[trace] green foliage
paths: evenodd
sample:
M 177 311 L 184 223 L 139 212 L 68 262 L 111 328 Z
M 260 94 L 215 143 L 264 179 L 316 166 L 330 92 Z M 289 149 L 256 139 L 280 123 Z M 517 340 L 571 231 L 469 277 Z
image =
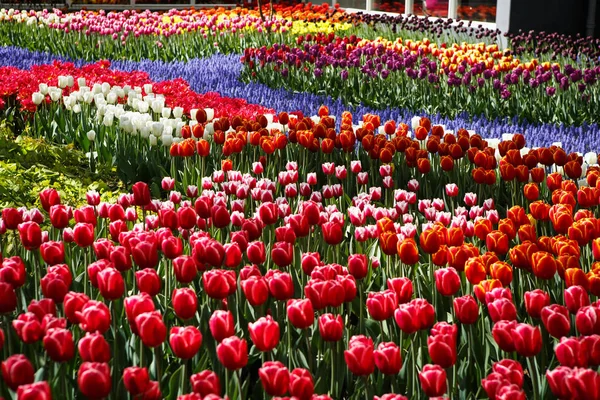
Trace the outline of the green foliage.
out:
M 15 136 L 3 121 L 0 125 L 0 209 L 9 206 L 17 207 L 24 206 L 30 207 L 35 206 L 40 207 L 38 193 L 45 188 L 50 187 L 56 188 L 60 193 L 64 203 L 72 205 L 78 205 L 85 201 L 85 193 L 92 188 L 102 194 L 103 199 L 108 200 L 115 196 L 114 192 L 120 189 L 121 185 L 113 170 L 100 168 L 97 174 L 90 174 L 87 160 L 81 151 L 74 149 L 72 145 L 63 146 L 51 144 L 42 139 L 34 139 L 23 135 Z

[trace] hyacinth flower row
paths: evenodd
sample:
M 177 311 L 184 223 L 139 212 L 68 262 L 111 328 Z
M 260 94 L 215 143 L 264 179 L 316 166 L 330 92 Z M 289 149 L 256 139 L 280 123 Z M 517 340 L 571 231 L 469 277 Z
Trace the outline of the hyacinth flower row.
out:
M 206 59 L 193 59 L 186 63 L 178 62 L 145 61 L 141 62 L 115 61 L 111 62 L 111 69 L 127 71 L 146 71 L 152 81 L 159 82 L 181 77 L 189 82 L 191 89 L 198 93 L 214 91 L 226 97 L 239 98 L 277 110 L 298 110 L 307 115 L 316 115 L 321 104 L 327 105 L 333 115 L 339 115 L 348 108 L 342 102 L 323 95 L 290 92 L 283 89 L 273 89 L 259 83 L 242 83 L 238 81 L 242 68 L 237 55 L 216 55 Z M 505 133 L 519 132 L 524 134 L 531 146 L 547 147 L 559 141 L 566 150 L 585 152 L 596 149 L 595 144 L 600 138 L 600 130 L 596 124 L 579 126 L 521 123 L 515 120 L 507 121 L 462 115 L 452 118 L 424 113 L 419 113 L 452 130 L 467 127 L 488 138 L 499 138 Z M 52 63 L 54 59 L 68 61 L 49 54 L 9 47 L 0 49 L 0 65 L 10 66 L 25 70 L 37 65 Z M 390 120 L 402 121 L 409 123 L 414 113 L 404 109 L 392 108 L 380 110 L 360 105 L 349 109 L 357 115 L 377 113 L 383 121 Z M 78 67 L 87 64 L 81 60 L 73 62 Z M 197 74 L 200 69 L 203 73 Z
M 377 108 L 400 107 L 415 111 L 421 110 L 452 117 L 462 112 L 493 118 L 510 118 L 517 115 L 521 120 L 533 122 L 562 123 L 569 125 L 598 121 L 594 111 L 597 107 L 597 75 L 600 68 L 566 64 L 539 63 L 537 59 L 519 60 L 496 45 L 472 44 L 444 44 L 440 46 L 425 39 L 420 41 L 404 40 L 366 40 L 353 36 L 341 38 L 331 34 L 298 36 L 296 45 L 277 44 L 267 47 L 245 49 L 242 61 L 246 67 L 242 75 L 245 80 L 256 80 L 274 87 L 282 87 L 289 90 L 328 94 L 350 104 L 362 103 Z
M 197 158 L 176 172 L 175 178 L 163 178 L 158 196 L 153 196 L 147 183 L 139 182 L 113 202 L 103 202 L 96 191 L 86 195 L 88 205 L 75 209 L 61 203 L 60 193 L 51 188 L 40 193 L 40 208 L 3 208 L 0 223 L 0 288 L 3 395 L 18 394 L 19 399 L 115 397 L 203 399 L 295 396 L 300 399 L 357 398 L 453 398 L 470 394 L 498 399 L 544 398 L 551 393 L 559 399 L 598 399 L 600 333 L 598 296 L 600 292 L 600 225 L 596 216 L 600 202 L 600 167 L 592 164 L 580 181 L 583 158 L 556 148 L 527 153 L 522 134 L 497 144 L 502 156 L 498 164 L 482 139 L 463 130 L 452 136 L 423 117 L 414 121 L 415 140 L 405 136 L 409 127 L 387 122 L 379 130 L 407 146 L 401 163 L 378 163 L 375 158 L 356 158 L 351 146 L 329 153 L 329 162 L 309 163 L 300 154 L 290 158 L 254 152 L 254 162 L 235 165 L 227 159 L 214 172 L 197 174 Z M 334 120 L 323 107 L 318 125 L 283 113 L 277 118 L 304 142 Z M 376 116 L 364 116 L 363 143 L 381 126 Z M 509 197 L 490 198 L 496 185 L 510 185 Z M 435 146 L 448 148 L 452 156 L 426 157 Z M 351 114 L 341 116 L 343 126 L 351 124 Z M 480 166 L 466 176 L 469 162 Z M 545 165 L 529 170 L 538 160 Z

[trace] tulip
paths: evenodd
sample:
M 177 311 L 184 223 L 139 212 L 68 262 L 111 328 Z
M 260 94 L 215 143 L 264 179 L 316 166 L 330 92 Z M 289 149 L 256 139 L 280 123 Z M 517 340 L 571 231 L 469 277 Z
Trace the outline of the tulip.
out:
M 69 330 L 56 328 L 47 330 L 43 340 L 44 347 L 50 359 L 56 362 L 65 362 L 71 359 L 74 354 L 74 344 L 72 335 Z
M 318 319 L 319 332 L 322 339 L 327 342 L 336 342 L 340 340 L 343 335 L 343 329 L 344 327 L 341 315 L 333 316 L 335 315 L 327 313 L 320 316 Z
M 140 395 L 147 391 L 150 385 L 150 380 L 147 368 L 133 367 L 127 367 L 123 372 L 123 382 L 126 389 L 133 397 Z
M 572 286 L 565 289 L 564 294 L 565 305 L 571 314 L 576 314 L 581 307 L 590 306 L 590 299 L 588 294 L 586 290 L 581 286 Z
M 550 304 L 550 299 L 549 295 L 545 292 L 539 289 L 534 289 L 536 290 L 526 292 L 524 295 L 525 305 L 527 313 L 533 318 L 540 318 L 542 309 Z
M 42 243 L 42 232 L 40 226 L 36 222 L 28 221 L 30 222 L 25 222 L 18 225 L 18 229 L 20 237 L 21 243 L 25 249 L 30 250 L 34 250 L 39 248 Z
M 118 299 L 123 296 L 125 289 L 125 284 L 122 276 L 120 272 L 115 269 L 111 268 L 106 268 L 98 273 L 97 277 L 98 285 L 99 290 L 102 296 L 107 300 L 114 300 Z
M 101 363 L 83 362 L 78 371 L 77 380 L 79 389 L 83 395 L 89 398 L 101 398 L 106 397 L 110 394 L 112 381 L 111 383 L 110 366 L 106 363 Z
M 586 347 L 583 342 L 576 338 L 569 338 L 563 337 L 555 348 L 555 354 L 560 365 L 570 367 L 579 367 L 586 368 L 588 367 L 589 357 Z
M 231 336 L 224 339 L 217 347 L 217 356 L 219 360 L 224 367 L 230 370 L 237 370 L 246 366 L 248 359 L 247 341 L 236 336 Z
M 175 313 L 180 319 L 187 320 L 193 317 L 196 313 L 198 307 L 197 300 L 197 296 L 194 290 L 190 288 L 182 288 L 174 290 L 171 299 L 172 299 L 173 307 Z
M 344 351 L 344 358 L 347 366 L 351 373 L 358 376 L 366 376 L 372 374 L 375 368 L 373 343 L 371 339 L 361 335 L 359 336 L 354 336 L 349 340 L 349 349 Z
M 434 397 L 441 396 L 447 391 L 446 380 L 446 372 L 441 366 L 428 364 L 423 367 L 423 368 L 419 375 L 419 379 L 423 390 L 428 397 Z
M 17 354 L 9 357 L 1 363 L 1 369 L 3 381 L 11 390 L 16 391 L 19 386 L 34 383 L 34 370 L 32 365 L 25 355 L 21 354 Z
M 135 272 L 135 274 L 137 287 L 139 288 L 140 292 L 145 293 L 151 296 L 156 296 L 160 292 L 161 288 L 161 280 L 156 271 L 150 267 L 146 269 L 139 270 Z
M 294 286 L 292 278 L 290 274 L 286 272 L 282 272 L 278 270 L 269 270 L 265 276 L 268 284 L 270 294 L 277 300 L 281 301 L 291 299 L 294 295 Z
M 144 207 L 151 203 L 151 196 L 149 188 L 147 184 L 143 182 L 137 182 L 132 186 L 133 196 L 133 204 L 140 207 Z
M 111 357 L 111 354 L 109 345 L 105 338 L 98 332 L 88 333 L 78 341 L 78 349 L 81 359 L 86 362 L 108 363 Z
M 362 254 L 353 254 L 348 256 L 348 269 L 350 273 L 357 279 L 362 279 L 366 277 L 368 272 L 368 263 L 366 255 Z
M 477 320 L 479 316 L 479 307 L 475 299 L 471 295 L 467 295 L 462 297 L 458 297 L 453 300 L 454 311 L 457 319 L 463 324 L 469 325 L 470 324 L 474 324 Z
M 311 301 L 307 299 L 298 299 L 296 300 L 289 300 L 287 304 L 287 309 L 288 319 L 291 324 L 295 327 L 299 329 L 305 329 L 313 325 L 314 319 L 314 310 Z
M 251 340 L 258 349 L 259 351 L 268 352 L 274 349 L 278 345 L 280 338 L 279 324 L 269 316 L 259 318 L 256 322 L 247 324 Z
M 279 361 L 273 362 L 265 362 L 258 371 L 260 380 L 265 391 L 268 395 L 275 396 L 282 396 L 288 391 L 290 380 L 289 370 Z
M 228 337 L 233 336 L 235 332 L 235 327 L 233 318 L 233 314 L 229 311 L 215 310 L 211 316 L 209 322 L 209 326 L 211 333 L 216 342 L 221 342 Z
M 219 396 L 221 392 L 221 388 L 218 376 L 215 372 L 208 370 L 204 370 L 200 372 L 191 376 L 190 380 L 193 392 L 198 394 L 203 397 L 209 396 L 211 394 Z
M 550 335 L 556 338 L 560 338 L 569 334 L 571 326 L 568 309 L 565 307 L 557 304 L 553 304 L 542 308 L 541 317 L 543 324 Z
M 158 311 L 153 311 L 149 312 L 145 312 L 138 315 L 135 319 L 135 326 L 143 344 L 148 347 L 155 347 L 163 343 L 166 337 L 166 327 L 163 321 L 162 316 Z
M 541 333 L 538 327 L 534 327 L 530 325 L 521 323 L 516 325 L 512 332 L 515 348 L 518 354 L 525 357 L 531 357 L 536 355 L 541 350 L 542 344 Z
M 99 331 L 100 333 L 104 333 L 109 329 L 111 321 L 111 316 L 108 307 L 103 303 L 93 300 L 89 300 L 81 309 L 81 311 L 76 311 L 75 314 L 81 329 L 87 332 Z
M 494 322 L 497 322 L 501 320 L 517 320 L 517 311 L 515 305 L 509 300 L 505 298 L 499 298 L 487 304 L 491 320 Z
M 215 299 L 224 299 L 228 296 L 234 293 L 237 288 L 237 284 L 235 272 L 230 270 L 210 270 L 205 272 L 204 273 L 202 279 L 204 288 L 208 296 Z
M 367 309 L 371 318 L 377 321 L 383 321 L 392 317 L 396 308 L 398 303 L 396 295 L 394 291 L 389 289 L 382 292 L 370 292 L 366 301 Z
M 575 321 L 576 327 L 578 331 L 581 335 L 585 335 L 600 334 L 600 308 L 593 306 L 586 306 L 579 309 L 575 317 Z M 563 310 L 566 311 L 566 308 Z M 568 313 L 567 316 L 568 319 Z
M 413 286 L 412 281 L 408 278 L 405 277 L 401 278 L 389 278 L 387 281 L 387 285 L 388 289 L 394 290 L 399 304 L 403 304 L 408 302 L 411 300 L 413 292 Z
M 42 338 L 43 334 L 43 330 L 39 320 L 35 314 L 31 312 L 26 312 L 28 313 L 20 314 L 17 319 L 12 320 L 12 325 L 17 334 L 21 341 L 27 344 L 34 343 Z
M 492 330 L 492 335 L 495 341 L 502 350 L 506 352 L 511 352 L 516 351 L 513 336 L 513 331 L 516 327 L 517 324 L 516 321 L 510 321 L 502 320 L 495 323 Z
M 451 296 L 455 294 L 460 288 L 460 278 L 458 274 L 454 268 L 451 267 L 439 269 L 434 272 L 436 287 L 438 291 L 441 294 L 445 296 Z
M 171 328 L 169 340 L 170 345 L 175 356 L 182 359 L 189 359 L 196 355 L 200 349 L 202 342 L 202 336 L 198 328 L 191 326 L 184 327 L 175 327 Z
M 383 374 L 390 375 L 394 375 L 398 374 L 402 366 L 401 352 L 398 346 L 392 342 L 382 342 L 374 352 L 374 361 L 376 366 Z
M 54 265 L 59 264 L 64 262 L 64 256 L 65 258 L 64 250 L 64 246 L 63 242 L 59 242 L 49 241 L 50 242 L 43 243 L 40 247 L 40 252 L 43 259 L 48 265 Z
M 268 300 L 269 292 L 267 281 L 264 277 L 251 276 L 247 279 L 241 282 L 242 289 L 249 303 L 254 307 L 259 306 L 263 304 Z
M 278 267 L 282 268 L 287 266 L 292 263 L 293 255 L 293 247 L 291 243 L 285 242 L 276 242 L 273 246 L 271 252 L 271 257 L 273 261 Z
M 194 260 L 191 256 L 183 255 L 173 259 L 173 266 L 176 278 L 178 282 L 186 284 L 192 282 L 197 275 L 197 270 L 196 265 Z
M 52 398 L 51 389 L 49 384 L 45 381 L 42 381 L 34 383 L 20 386 L 17 391 L 17 400 L 51 400 Z

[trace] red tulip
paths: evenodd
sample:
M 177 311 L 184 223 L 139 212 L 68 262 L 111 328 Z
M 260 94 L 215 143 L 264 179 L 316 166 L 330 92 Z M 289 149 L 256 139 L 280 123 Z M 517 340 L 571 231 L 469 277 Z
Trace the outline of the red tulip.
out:
M 53 188 L 46 188 L 40 192 L 39 196 L 42 206 L 45 211 L 49 212 L 51 207 L 55 205 L 60 204 L 61 199 L 59 194 L 57 190 Z
M 40 226 L 36 222 L 30 221 L 19 224 L 18 229 L 20 237 L 21 243 L 25 249 L 30 250 L 34 250 L 39 248 L 42 243 L 42 232 Z
M 517 320 L 517 313 L 515 305 L 509 300 L 505 298 L 499 298 L 487 304 L 490 317 L 493 322 L 497 322 L 501 320 Z
M 265 278 L 268 284 L 270 294 L 277 300 L 281 301 L 291 299 L 294 295 L 294 286 L 292 278 L 290 274 L 286 272 L 282 272 L 278 270 L 269 270 L 265 276 Z
M 64 250 L 64 246 L 63 242 L 48 241 L 40 246 L 40 252 L 43 259 L 48 265 L 54 265 L 59 264 L 64 262 L 64 256 L 65 258 Z
M 131 249 L 131 253 L 133 260 L 140 269 L 155 268 L 158 263 L 158 248 L 156 242 L 148 241 L 143 241 L 138 243 Z
M 145 293 L 151 296 L 156 296 L 160 292 L 161 288 L 161 279 L 155 270 L 151 268 L 139 270 L 135 272 L 136 283 L 141 293 Z
M 403 304 L 408 302 L 411 300 L 413 292 L 413 287 L 412 282 L 409 278 L 404 277 L 400 278 L 389 278 L 387 281 L 387 285 L 388 289 L 394 290 L 399 304 Z
M 77 378 L 79 389 L 83 395 L 89 398 L 99 398 L 108 397 L 111 391 L 111 379 L 110 368 L 107 363 L 101 363 L 83 362 L 79 369 Z
M 499 345 L 500 349 L 506 352 L 511 352 L 516 351 L 512 332 L 515 329 L 517 324 L 516 321 L 507 321 L 503 320 L 495 323 L 492 330 L 492 335 L 495 341 Z
M 225 206 L 220 205 L 218 206 L 213 206 L 211 209 L 211 219 L 214 227 L 219 228 L 223 228 L 229 225 L 231 221 L 231 216 L 229 212 Z
M 46 297 L 51 299 L 57 303 L 62 303 L 65 297 L 69 290 L 69 286 L 61 274 L 51 272 L 45 275 L 41 280 L 41 284 L 42 294 Z M 70 275 L 70 272 L 67 268 L 67 271 Z
M 512 332 L 515 348 L 518 354 L 525 357 L 531 357 L 537 355 L 541 349 L 542 345 L 541 333 L 538 327 L 534 327 L 528 324 L 521 323 L 516 325 Z
M 194 290 L 190 288 L 180 288 L 174 290 L 172 296 L 173 309 L 176 315 L 183 320 L 187 320 L 193 317 L 197 310 L 197 296 Z
M 237 281 L 235 272 L 231 270 L 211 270 L 204 272 L 202 279 L 204 288 L 208 296 L 212 298 L 221 300 L 234 293 L 237 288 Z
M 81 359 L 86 362 L 109 363 L 111 356 L 110 346 L 104 337 L 98 331 L 93 333 L 85 333 L 87 334 L 78 341 L 78 349 Z
M 241 286 L 245 296 L 250 304 L 255 307 L 264 304 L 268 300 L 269 292 L 267 281 L 264 277 L 251 276 L 247 279 L 241 282 Z
M 314 319 L 314 310 L 311 301 L 308 299 L 298 299 L 294 300 L 289 300 L 287 304 L 287 309 L 288 319 L 291 324 L 295 327 L 299 329 L 305 329 L 313 325 Z
M 176 278 L 178 282 L 185 284 L 192 282 L 196 277 L 198 272 L 196 266 L 194 259 L 191 256 L 183 255 L 178 257 L 173 260 L 173 266 Z
M 34 343 L 41 339 L 43 335 L 43 331 L 42 327 L 38 318 L 35 314 L 31 312 L 26 312 L 28 313 L 20 314 L 17 319 L 12 320 L 12 325 L 18 336 L 20 340 L 27 344 Z
M 169 236 L 162 241 L 161 245 L 161 249 L 164 255 L 169 259 L 173 260 L 182 255 L 183 251 L 183 245 L 182 240 L 178 237 L 173 236 Z
M 368 272 L 368 263 L 367 256 L 363 254 L 353 254 L 348 256 L 348 271 L 353 275 L 355 279 L 362 279 L 366 277 Z
M 344 325 L 341 315 L 334 316 L 333 314 L 328 313 L 321 315 L 318 319 L 318 323 L 320 335 L 322 339 L 327 342 L 337 342 L 342 338 Z
M 133 196 L 133 204 L 137 206 L 143 207 L 149 205 L 151 201 L 151 196 L 150 191 L 148 185 L 144 182 L 137 182 L 132 186 Z
M 396 308 L 398 303 L 396 295 L 394 291 L 389 289 L 382 292 L 369 292 L 366 304 L 368 312 L 372 319 L 380 322 L 392 317 Z
M 278 267 L 282 268 L 287 266 L 292 263 L 293 255 L 293 245 L 287 242 L 277 242 L 273 244 L 271 252 L 271 257 L 273 261 Z
M 51 400 L 52 398 L 51 389 L 49 384 L 45 381 L 42 381 L 34 383 L 20 386 L 17 391 L 17 400 Z
M 230 311 L 216 310 L 211 316 L 209 322 L 209 327 L 212 335 L 216 342 L 222 342 L 226 338 L 234 335 L 235 329 L 233 315 Z
M 304 400 L 311 399 L 314 393 L 314 384 L 313 379 L 311 374 L 308 370 L 301 368 L 296 368 L 290 373 L 289 380 L 289 390 L 290 394 L 300 400 Z
M 272 396 L 283 396 L 288 390 L 290 379 L 289 371 L 279 360 L 274 362 L 265 362 L 259 370 L 259 377 L 266 393 Z
M 258 215 L 261 222 L 265 225 L 272 225 L 276 223 L 278 219 L 279 215 L 279 211 L 277 206 L 278 205 L 272 202 L 263 202 L 258 208 Z
M 459 321 L 463 324 L 474 324 L 477 320 L 479 316 L 479 307 L 475 299 L 471 295 L 467 295 L 462 297 L 458 297 L 453 300 L 454 310 L 456 316 Z
M 322 225 L 322 229 L 323 237 L 324 241 L 329 245 L 336 245 L 342 242 L 343 236 L 343 223 L 336 222 L 330 221 L 332 222 L 327 222 Z
M 71 359 L 74 355 L 74 343 L 72 334 L 68 329 L 53 328 L 46 331 L 43 341 L 44 347 L 50 359 L 56 362 L 65 362 Z
M 77 316 L 75 312 L 81 311 L 82 307 L 90 300 L 84 293 L 74 292 L 69 292 L 65 295 L 63 304 L 64 310 L 65 315 L 69 321 L 74 324 L 80 323 Z
M 108 307 L 103 303 L 93 300 L 89 300 L 81 309 L 81 311 L 76 311 L 75 314 L 81 329 L 87 332 L 99 331 L 100 333 L 104 333 L 109 329 L 111 321 L 111 316 Z
M 534 289 L 536 290 L 525 292 L 524 297 L 526 310 L 529 315 L 534 318 L 540 318 L 542 309 L 550 304 L 550 299 L 549 295 L 545 292 L 539 289 Z
M 75 242 L 78 246 L 83 248 L 91 246 L 94 242 L 94 226 L 89 223 L 77 223 L 73 229 L 73 237 Z
M 260 265 L 264 263 L 266 258 L 265 250 L 265 246 L 263 242 L 259 241 L 249 242 L 246 252 L 248 259 L 251 263 Z
M 218 376 L 215 372 L 208 370 L 204 370 L 191 376 L 190 380 L 193 392 L 198 394 L 203 397 L 213 394 L 218 396 L 221 392 L 221 388 Z
M 588 367 L 589 357 L 588 352 L 589 350 L 582 340 L 574 337 L 569 338 L 563 337 L 555 348 L 555 354 L 560 365 L 570 367 L 579 367 L 586 368 Z
M 17 229 L 19 224 L 23 223 L 23 215 L 22 211 L 18 210 L 15 208 L 4 208 L 2 211 L 2 219 L 6 225 L 7 229 L 13 230 Z
M 541 314 L 541 318 L 544 325 L 549 334 L 554 337 L 560 338 L 569 334 L 571 326 L 569 313 L 566 307 L 557 304 L 553 304 L 542 308 Z
M 349 349 L 344 351 L 344 357 L 347 365 L 352 374 L 359 376 L 364 376 L 372 374 L 374 371 L 375 366 L 374 359 L 374 349 L 372 339 L 361 335 L 357 336 L 354 336 L 349 340 Z
M 460 290 L 460 278 L 458 274 L 454 268 L 451 267 L 447 268 L 443 268 L 439 269 L 434 272 L 436 287 L 439 293 L 445 296 L 452 296 Z
M 237 243 L 228 243 L 223 246 L 225 255 L 223 262 L 224 266 L 228 268 L 237 268 L 242 261 L 242 251 Z
M 163 343 L 166 337 L 166 327 L 163 321 L 162 316 L 159 311 L 154 311 L 150 312 L 145 312 L 138 315 L 135 319 L 135 323 L 138 334 L 140 337 L 143 344 L 148 347 L 155 347 Z
M 432 397 L 443 396 L 447 390 L 446 381 L 446 372 L 443 368 L 438 365 L 433 365 L 429 364 L 424 366 L 422 370 L 419 374 L 419 379 L 423 390 L 428 397 Z
M 579 309 L 576 315 L 575 321 L 577 330 L 578 330 L 579 334 L 584 335 L 600 334 L 600 308 L 593 306 L 586 306 Z
M 19 256 L 14 256 L 3 259 L 0 268 L 0 281 L 8 284 L 14 288 L 17 288 L 23 286 L 26 280 L 26 268 L 24 263 Z
M 394 342 L 384 342 L 379 344 L 378 348 L 374 352 L 374 361 L 376 366 L 383 374 L 390 375 L 395 375 L 400 372 L 402 365 L 401 353 L 399 348 Z
M 95 227 L 97 224 L 97 219 L 96 215 L 95 208 L 91 206 L 84 206 L 79 208 L 74 211 L 74 216 L 76 223 L 90 223 Z
M 198 328 L 191 326 L 184 327 L 175 327 L 171 328 L 169 340 L 170 345 L 175 356 L 182 359 L 189 359 L 196 355 L 200 349 L 202 342 L 202 336 Z
M 441 366 L 444 368 L 448 368 L 456 363 L 457 353 L 457 343 L 456 345 L 458 327 L 455 325 L 450 325 L 443 322 L 439 322 L 431 329 L 431 334 L 428 338 L 428 350 L 433 363 Z
M 274 349 L 278 345 L 280 338 L 280 333 L 279 324 L 270 316 L 259 318 L 256 322 L 247 324 L 251 340 L 258 349 L 259 351 L 268 352 Z
M 146 391 L 150 385 L 150 380 L 147 368 L 133 367 L 127 367 L 123 372 L 123 382 L 126 389 L 133 397 L 140 395 Z
M 217 347 L 217 356 L 224 367 L 230 370 L 235 370 L 245 367 L 248 361 L 248 350 L 246 341 L 236 336 L 231 336 L 224 339 Z
M 98 273 L 97 277 L 98 285 L 99 290 L 104 299 L 109 300 L 109 301 L 118 299 L 122 297 L 124 293 L 125 289 L 125 284 L 122 276 L 120 272 L 113 268 L 106 268 Z
M 2 377 L 4 382 L 11 390 L 16 391 L 19 386 L 34 383 L 34 370 L 32 365 L 25 355 L 21 354 L 17 354 L 9 357 L 1 363 Z
M 565 289 L 564 294 L 565 305 L 571 314 L 576 314 L 581 307 L 590 306 L 590 299 L 588 294 L 586 290 L 581 286 L 572 286 Z

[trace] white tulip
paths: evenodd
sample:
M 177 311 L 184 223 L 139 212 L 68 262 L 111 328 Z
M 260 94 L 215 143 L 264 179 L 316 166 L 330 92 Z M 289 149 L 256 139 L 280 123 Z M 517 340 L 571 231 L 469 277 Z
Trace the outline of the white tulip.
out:
M 155 136 L 159 136 L 163 133 L 164 127 L 163 123 L 159 122 L 153 122 L 152 125 L 152 132 Z
M 110 84 L 106 82 L 105 82 L 101 84 L 101 91 L 104 96 L 105 96 L 110 92 L 111 88 Z
M 421 117 L 417 116 L 414 116 L 411 120 L 411 126 L 414 131 L 418 126 L 419 126 Z
M 78 85 L 80 88 L 82 88 L 80 87 L 86 86 L 86 79 L 84 77 L 80 77 L 77 79 Z
M 494 149 L 498 149 L 499 143 L 500 143 L 500 139 L 494 138 L 490 138 L 485 140 L 488 142 L 488 146 Z
M 73 76 L 70 76 L 70 75 L 66 77 L 67 85 L 69 87 L 73 87 L 74 85 L 74 80 Z
M 514 135 L 515 134 L 507 133 L 503 133 L 501 137 L 502 139 L 502 141 L 511 141 L 513 139 Z
M 65 76 L 58 76 L 58 87 L 62 89 L 64 89 L 66 86 L 67 88 L 67 82 L 68 84 L 67 77 Z
M 93 130 L 91 130 L 87 132 L 87 137 L 89 141 L 95 141 L 96 136 L 96 132 Z
M 183 139 L 181 138 L 173 137 L 173 143 L 180 143 Z
M 114 118 L 114 114 L 111 112 L 107 112 L 104 116 L 103 121 L 103 125 L 109 127 L 113 125 Z
M 598 158 L 596 153 L 594 152 L 589 152 L 585 154 L 584 157 L 585 162 L 589 165 L 594 165 L 598 163 Z
M 313 116 L 311 116 L 310 119 L 316 124 L 320 123 L 321 118 L 319 116 L 315 115 Z
M 138 86 L 135 86 L 133 90 L 137 93 L 140 94 L 142 93 L 142 88 Z
M 265 114 L 266 120 L 267 118 L 267 123 L 270 124 L 273 122 L 273 116 L 274 118 L 273 114 Z
M 213 134 L 214 132 L 214 124 L 212 123 L 207 123 L 205 126 L 205 135 L 209 135 L 209 136 Z
M 190 112 L 190 119 L 193 121 L 197 121 L 196 116 L 198 109 L 191 109 Z
M 152 132 L 149 130 L 144 130 L 140 131 L 140 133 L 141 137 L 146 138 L 153 136 L 153 135 L 149 134 Z
M 92 92 L 94 95 L 102 93 L 102 87 L 99 83 L 95 83 L 92 88 Z
M 156 146 L 157 144 L 157 138 L 154 136 L 149 136 L 149 142 L 150 146 Z
M 551 144 L 553 145 L 551 146 L 555 146 L 561 148 L 562 148 L 562 142 L 555 142 Z
M 132 92 L 132 89 L 130 85 L 125 85 L 123 86 L 123 90 L 125 94 L 125 95 L 129 95 L 130 92 Z
M 213 120 L 214 116 L 214 109 L 210 108 L 205 109 L 205 110 L 207 117 L 207 122 L 209 122 Z
M 107 102 L 110 104 L 115 104 L 117 101 L 118 96 L 117 95 L 115 92 L 112 91 L 108 93 L 107 98 Z
M 164 106 L 164 104 L 161 100 L 157 99 L 155 99 L 152 103 L 151 107 L 153 111 L 153 112 L 158 114 L 161 113 Z
M 170 135 L 162 135 L 161 137 L 161 141 L 164 146 L 169 147 L 170 147 L 173 142 L 173 137 Z
M 162 117 L 165 118 L 170 118 L 171 114 L 171 108 L 167 107 L 164 107 L 162 110 Z
M 38 85 L 39 91 L 39 92 L 45 95 L 48 94 L 48 89 L 49 89 L 47 84 L 45 83 L 41 83 Z
M 144 92 L 147 94 L 153 93 L 152 92 L 152 84 L 145 84 L 143 88 L 144 88 Z
M 176 118 L 182 118 L 183 114 L 183 110 L 184 111 L 182 107 L 174 107 L 173 110 L 173 116 Z
M 45 98 L 44 94 L 43 94 L 39 92 L 34 92 L 32 95 L 32 102 L 36 105 L 40 105 L 44 99 Z
M 73 105 L 72 110 L 74 113 L 78 114 L 80 113 L 82 109 L 81 110 L 81 105 L 78 103 L 77 103 Z
M 144 102 L 138 102 L 138 108 L 140 113 L 148 113 L 149 109 L 149 107 L 148 103 Z

